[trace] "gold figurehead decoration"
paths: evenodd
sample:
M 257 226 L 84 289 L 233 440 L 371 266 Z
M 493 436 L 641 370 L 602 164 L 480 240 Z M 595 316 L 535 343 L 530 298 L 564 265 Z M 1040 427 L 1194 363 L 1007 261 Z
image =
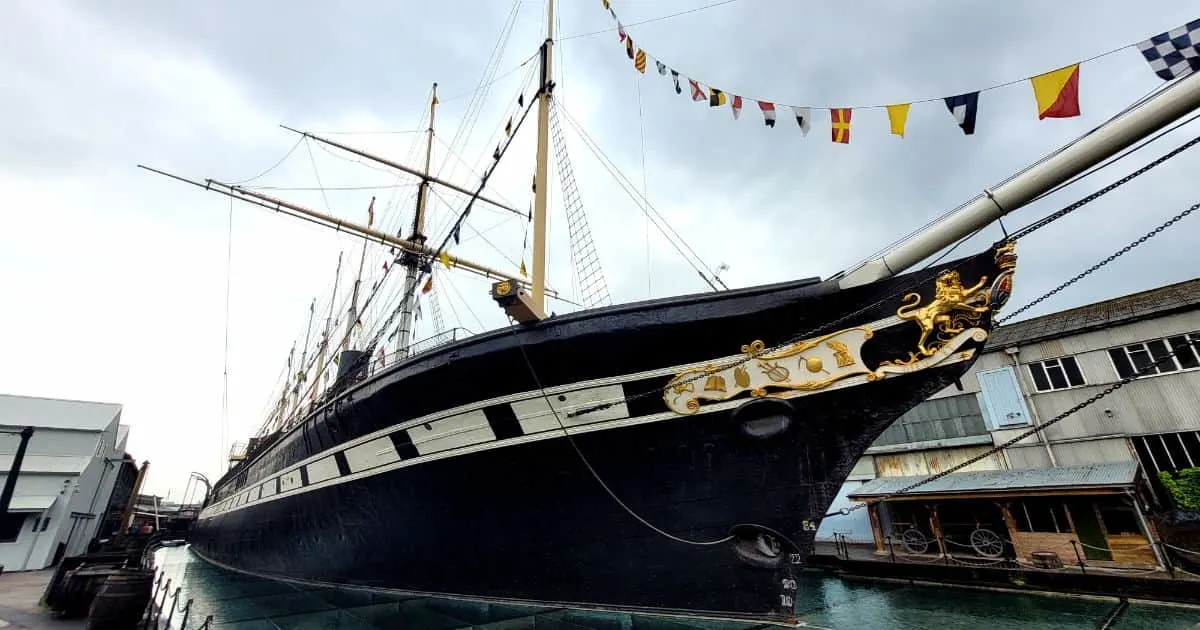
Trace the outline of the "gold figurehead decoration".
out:
M 916 356 L 921 358 L 930 356 L 952 336 L 977 323 L 983 314 L 989 311 L 989 293 L 984 288 L 989 280 L 985 275 L 979 282 L 969 288 L 964 288 L 958 270 L 948 270 L 939 275 L 935 282 L 935 292 L 933 300 L 925 306 L 919 306 L 922 297 L 917 293 L 908 293 L 904 299 L 904 304 L 896 311 L 899 319 L 916 322 L 921 329 Z M 937 338 L 930 344 L 930 336 L 936 334 Z
M 752 397 L 770 396 L 768 389 L 795 391 L 817 391 L 848 377 L 870 373 L 860 354 L 862 346 L 874 334 L 868 327 L 856 327 L 812 339 L 799 341 L 768 353 L 762 339 L 741 346 L 742 356 L 733 358 L 725 367 L 709 364 L 684 371 L 676 375 L 664 388 L 664 399 L 670 409 L 683 414 L 697 413 L 703 400 L 720 401 L 731 399 L 748 391 Z
M 967 288 L 957 270 L 946 270 L 935 278 L 933 300 L 922 306 L 920 293 L 907 293 L 896 313 L 897 320 L 915 322 L 921 330 L 916 352 L 910 352 L 907 359 L 882 361 L 873 370 L 862 359 L 862 347 L 874 334 L 871 327 L 859 326 L 812 339 L 802 340 L 765 353 L 765 343 L 760 340 L 741 346 L 742 355 L 688 369 L 677 374 L 664 388 L 664 401 L 671 410 L 681 414 L 696 414 L 704 402 L 726 401 L 748 392 L 751 397 L 794 397 L 832 387 L 880 380 L 891 374 L 914 373 L 951 359 L 970 360 L 976 350 L 961 347 L 969 341 L 984 342 L 989 335 L 979 324 L 984 315 L 999 310 L 1009 299 L 1016 262 L 1015 241 L 1005 241 L 995 247 L 995 261 L 1000 272 L 990 285 L 987 275 Z M 895 326 L 896 318 L 875 323 L 870 326 Z
M 995 260 L 997 267 L 1001 270 L 991 288 L 990 295 L 990 301 L 993 312 L 997 312 L 1004 306 L 1011 295 L 1014 271 L 1017 263 L 1017 257 L 1015 253 L 1015 241 L 1008 241 L 996 247 Z
M 921 330 L 916 352 L 910 352 L 908 358 L 894 361 L 884 361 L 881 365 L 907 366 L 923 358 L 932 356 L 958 335 L 971 328 L 976 328 L 984 314 L 997 311 L 1007 300 L 1011 292 L 1013 270 L 1016 266 L 1015 241 L 1006 241 L 995 247 L 994 260 L 1001 271 L 989 286 L 987 275 L 970 287 L 965 287 L 957 270 L 951 269 L 943 272 L 936 277 L 933 300 L 921 307 L 921 295 L 908 292 L 896 314 L 900 319 L 917 323 Z

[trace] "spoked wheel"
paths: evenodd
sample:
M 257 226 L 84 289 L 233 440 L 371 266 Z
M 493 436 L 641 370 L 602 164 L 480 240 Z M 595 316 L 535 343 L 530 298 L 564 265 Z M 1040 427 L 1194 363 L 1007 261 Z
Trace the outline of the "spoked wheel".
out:
M 929 546 L 929 540 L 920 530 L 914 529 L 909 529 L 904 532 L 901 537 L 901 541 L 904 548 L 910 553 L 921 554 L 925 552 Z
M 1004 542 L 999 535 L 988 529 L 982 528 L 978 528 L 971 533 L 970 538 L 970 542 L 971 546 L 979 555 L 990 558 L 996 558 L 1002 555 L 1004 548 Z

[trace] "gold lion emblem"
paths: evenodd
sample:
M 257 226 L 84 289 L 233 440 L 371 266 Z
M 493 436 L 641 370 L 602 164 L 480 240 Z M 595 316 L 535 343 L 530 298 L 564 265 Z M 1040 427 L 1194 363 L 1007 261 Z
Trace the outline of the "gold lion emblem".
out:
M 959 272 L 952 270 L 940 274 L 935 281 L 935 294 L 932 303 L 918 308 L 922 297 L 917 293 L 908 293 L 896 313 L 899 318 L 917 323 L 922 328 L 917 350 L 922 358 L 933 355 L 941 344 L 928 345 L 930 336 L 936 332 L 952 335 L 964 331 L 966 323 L 972 323 L 989 310 L 989 295 L 983 289 L 988 280 L 986 276 L 971 288 L 964 288 Z

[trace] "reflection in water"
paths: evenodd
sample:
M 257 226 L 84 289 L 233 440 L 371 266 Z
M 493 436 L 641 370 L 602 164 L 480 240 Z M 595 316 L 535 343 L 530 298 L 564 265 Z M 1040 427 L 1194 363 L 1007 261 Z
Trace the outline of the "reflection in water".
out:
M 195 557 L 187 548 L 167 548 L 156 552 L 156 563 L 164 577 L 172 579 L 172 591 L 180 586 L 179 607 L 193 599 L 187 627 L 196 629 L 210 613 L 214 630 L 365 630 L 388 629 L 451 630 L 463 628 L 486 630 L 544 629 L 681 630 L 703 628 L 726 630 L 768 629 L 766 625 L 724 622 L 707 622 L 504 605 L 311 587 L 270 581 L 221 570 Z M 1097 628 L 1114 603 L 1074 598 L 1027 596 L 968 590 L 849 582 L 806 574 L 797 593 L 797 614 L 803 626 L 836 630 L 877 629 L 900 630 L 1064 630 Z M 1134 604 L 1112 628 L 1116 630 L 1193 630 L 1200 621 L 1200 610 Z M 179 628 L 180 617 L 177 612 L 171 627 Z

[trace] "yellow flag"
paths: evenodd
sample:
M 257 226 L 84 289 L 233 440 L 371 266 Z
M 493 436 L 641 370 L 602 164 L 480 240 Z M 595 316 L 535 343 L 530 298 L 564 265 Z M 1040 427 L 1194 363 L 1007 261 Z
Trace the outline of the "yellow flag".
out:
M 451 268 L 451 262 L 447 251 L 441 250 L 439 257 L 441 262 L 449 269 Z
M 903 104 L 895 104 L 886 106 L 889 119 L 891 134 L 899 136 L 903 138 L 905 129 L 908 112 L 911 104 L 907 103 Z
M 527 275 L 527 271 L 526 266 L 524 260 L 522 260 L 520 264 L 519 273 L 524 277 L 528 276 Z

